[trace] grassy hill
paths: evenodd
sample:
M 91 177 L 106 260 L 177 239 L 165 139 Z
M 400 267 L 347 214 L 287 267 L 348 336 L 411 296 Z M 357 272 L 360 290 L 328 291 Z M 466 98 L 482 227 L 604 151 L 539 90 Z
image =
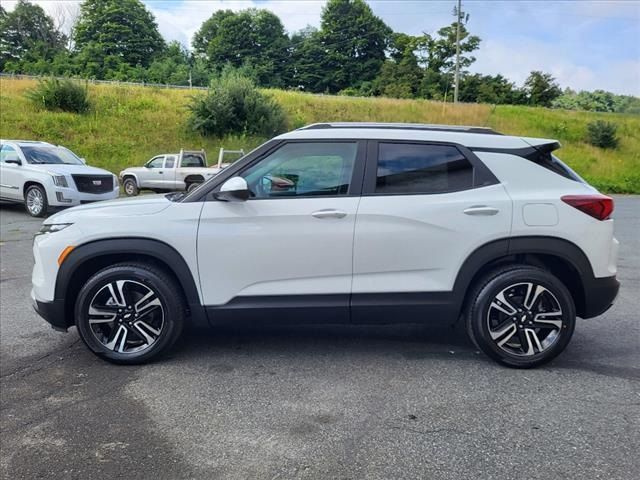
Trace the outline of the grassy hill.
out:
M 517 106 L 496 106 L 469 104 L 454 105 L 422 100 L 401 100 L 381 98 L 357 98 L 313 95 L 301 93 L 271 90 L 270 94 L 280 102 L 288 113 L 292 129 L 309 123 L 325 121 L 360 121 L 415 122 L 490 126 L 506 134 L 559 139 L 564 146 L 557 154 L 591 183 L 606 192 L 640 193 L 640 116 L 554 110 Z M 35 85 L 35 81 L 1 78 L 0 83 L 0 138 L 37 139 L 65 145 L 87 159 L 90 164 L 108 169 L 116 173 L 127 166 L 140 165 L 155 154 L 186 149 L 205 148 L 211 161 L 216 160 L 219 147 L 250 150 L 267 139 L 250 136 L 230 136 L 222 138 L 205 138 L 186 129 L 187 104 L 191 96 L 201 92 L 141 87 L 96 85 L 89 87 L 93 108 L 90 113 L 83 115 L 36 110 L 24 96 L 24 92 Z M 598 118 L 617 123 L 620 145 L 616 150 L 605 150 L 591 146 L 583 141 L 588 123 Z

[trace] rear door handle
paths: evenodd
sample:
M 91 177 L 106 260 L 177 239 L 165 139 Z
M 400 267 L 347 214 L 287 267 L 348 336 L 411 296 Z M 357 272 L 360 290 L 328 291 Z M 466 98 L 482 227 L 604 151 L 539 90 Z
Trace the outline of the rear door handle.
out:
M 312 213 L 311 215 L 316 218 L 322 219 L 323 218 L 344 218 L 347 214 L 346 212 L 333 209 L 322 209 L 324 210 L 319 210 Z
M 475 205 L 465 209 L 463 212 L 468 215 L 479 216 L 491 216 L 495 215 L 500 211 L 496 208 L 484 205 Z

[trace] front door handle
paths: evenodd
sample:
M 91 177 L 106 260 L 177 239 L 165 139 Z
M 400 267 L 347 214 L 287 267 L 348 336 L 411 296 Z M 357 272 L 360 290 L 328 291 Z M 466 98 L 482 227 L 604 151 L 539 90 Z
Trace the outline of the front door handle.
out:
M 322 209 L 324 210 L 319 210 L 312 213 L 311 215 L 316 218 L 322 219 L 323 218 L 344 218 L 347 214 L 346 212 L 338 210 L 332 209 Z
M 496 208 L 484 205 L 475 205 L 465 209 L 463 212 L 468 215 L 479 216 L 491 216 L 495 215 L 500 211 Z

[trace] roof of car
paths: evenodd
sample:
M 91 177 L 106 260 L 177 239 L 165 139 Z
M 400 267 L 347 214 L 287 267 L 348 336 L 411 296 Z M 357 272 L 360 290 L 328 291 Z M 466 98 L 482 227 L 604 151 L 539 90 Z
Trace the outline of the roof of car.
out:
M 20 146 L 37 145 L 50 146 L 53 145 L 47 142 L 28 140 L 5 139 L 0 139 L 0 143 L 11 143 L 16 144 Z
M 502 134 L 486 127 L 393 123 L 356 123 L 341 122 L 337 123 L 330 123 L 312 124 L 279 136 L 278 139 L 368 139 L 429 141 L 453 143 L 473 148 L 521 149 L 544 144 L 557 143 L 557 140 L 511 136 Z

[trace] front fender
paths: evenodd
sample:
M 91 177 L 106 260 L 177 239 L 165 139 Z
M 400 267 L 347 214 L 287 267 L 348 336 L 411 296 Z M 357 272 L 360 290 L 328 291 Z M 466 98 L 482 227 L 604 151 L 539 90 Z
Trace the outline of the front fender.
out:
M 56 276 L 55 301 L 63 302 L 65 306 L 65 317 L 73 320 L 73 310 L 78 291 L 89 276 L 95 272 L 91 270 L 96 265 L 110 265 L 123 259 L 127 261 L 137 261 L 149 259 L 162 266 L 176 277 L 178 284 L 182 289 L 192 320 L 196 323 L 206 325 L 206 318 L 194 276 L 183 257 L 171 246 L 158 240 L 134 237 L 98 240 L 77 246 L 66 258 Z

